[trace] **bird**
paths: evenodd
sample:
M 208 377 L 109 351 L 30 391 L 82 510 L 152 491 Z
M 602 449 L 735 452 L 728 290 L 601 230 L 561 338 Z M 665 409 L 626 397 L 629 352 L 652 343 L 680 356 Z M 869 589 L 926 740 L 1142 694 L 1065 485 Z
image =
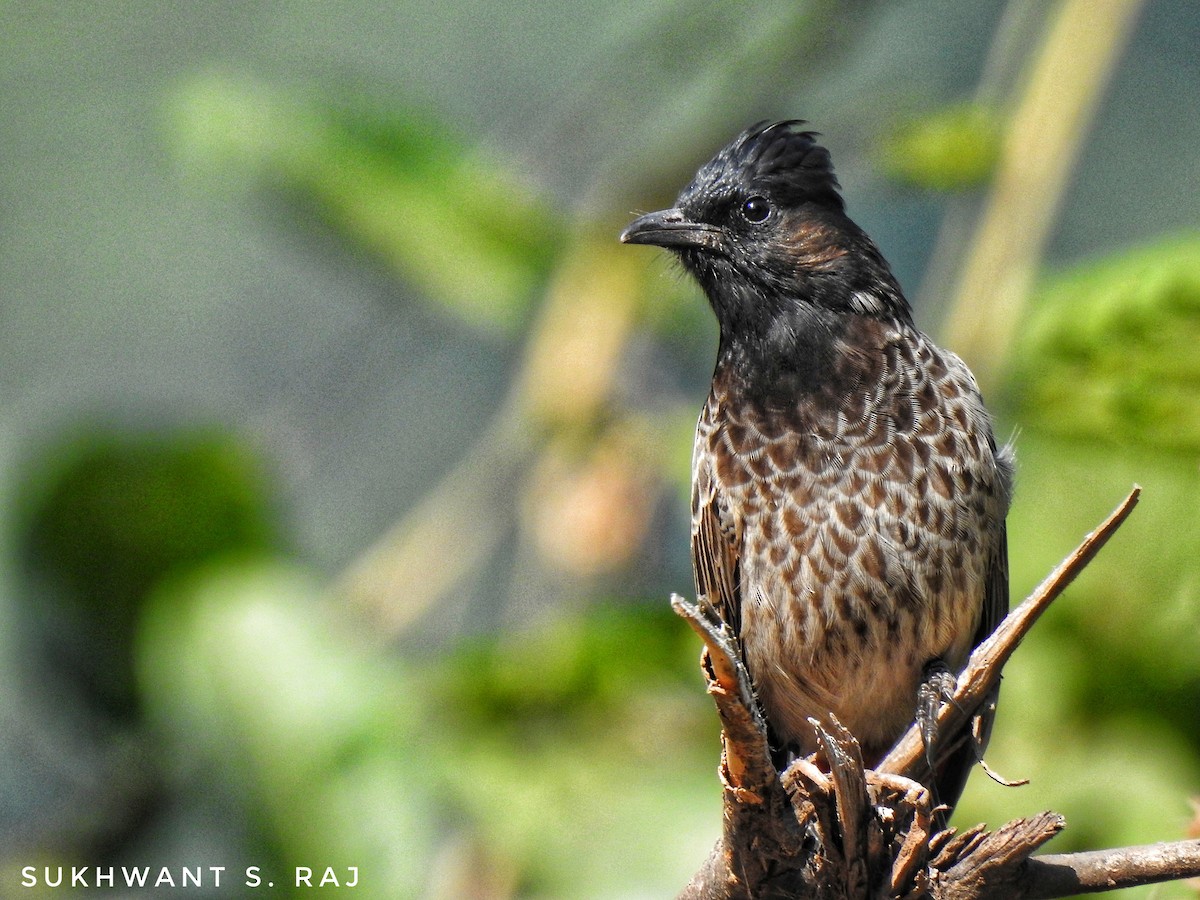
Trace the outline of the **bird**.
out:
M 897 279 L 876 244 L 849 218 L 829 153 L 802 119 L 751 125 L 701 167 L 671 208 L 637 217 L 620 235 L 621 242 L 667 248 L 701 287 L 719 323 L 719 341 L 711 386 L 696 427 L 692 466 L 691 549 L 697 595 L 710 603 L 736 638 L 775 752 L 783 763 L 818 749 L 815 726 L 834 717 L 858 739 L 866 766 L 874 766 L 917 719 L 929 744 L 935 737 L 929 721 L 974 647 L 990 634 L 1009 609 L 1006 519 L 1013 488 L 1014 455 L 1011 445 L 1000 446 L 974 376 L 958 355 L 939 347 L 918 328 Z M 990 731 L 994 703 L 978 715 L 975 742 L 960 747 L 932 776 L 935 798 L 952 809 Z

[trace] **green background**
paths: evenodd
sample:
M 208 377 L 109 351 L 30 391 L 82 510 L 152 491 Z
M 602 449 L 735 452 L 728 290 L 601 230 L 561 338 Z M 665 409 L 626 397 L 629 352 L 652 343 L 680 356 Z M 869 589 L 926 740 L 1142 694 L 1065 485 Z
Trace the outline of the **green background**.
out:
M 854 218 L 880 243 L 929 332 L 942 339 L 954 296 L 938 265 L 960 266 L 1027 71 L 1056 5 L 988 2 L 481 4 L 35 2 L 0 5 L 0 842 L 0 897 L 54 895 L 19 887 L 21 866 L 261 866 L 285 896 L 294 866 L 360 868 L 360 897 L 668 897 L 684 883 L 719 833 L 718 730 L 697 669 L 698 643 L 665 600 L 690 588 L 686 512 L 690 431 L 710 373 L 716 330 L 698 292 L 662 255 L 614 243 L 632 214 L 666 205 L 709 153 L 757 118 L 802 116 L 826 136 Z M 1183 0 L 1144 2 L 1069 173 L 1029 298 L 986 391 L 1003 437 L 1015 437 L 1020 469 L 1010 527 L 1013 597 L 1019 601 L 1137 481 L 1146 491 L 1133 519 L 1023 645 L 1008 668 L 989 764 L 1030 786 L 1007 790 L 976 774 L 955 821 L 992 823 L 1053 807 L 1069 821 L 1055 852 L 1183 837 L 1200 782 L 1200 134 L 1200 10 Z

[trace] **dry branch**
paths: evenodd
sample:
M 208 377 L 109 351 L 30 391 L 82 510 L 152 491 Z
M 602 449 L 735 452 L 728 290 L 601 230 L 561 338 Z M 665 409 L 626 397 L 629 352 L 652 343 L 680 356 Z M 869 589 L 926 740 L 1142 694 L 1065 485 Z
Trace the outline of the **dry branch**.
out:
M 680 896 L 686 900 L 786 897 L 844 900 L 890 897 L 906 900 L 990 900 L 995 897 L 1031 900 L 1200 876 L 1200 840 L 1031 859 L 1031 854 L 1065 826 L 1061 817 L 1050 812 L 1010 822 L 990 833 L 984 828 L 934 831 L 935 813 L 928 788 L 929 765 L 918 729 L 911 729 L 875 770 L 865 769 L 857 741 L 836 721 L 815 723 L 821 749 L 813 757 L 796 760 L 781 774 L 773 766 L 763 720 L 734 636 L 703 597 L 697 605 L 674 596 L 673 607 L 697 632 L 704 643 L 702 665 L 723 726 L 721 777 L 724 789 L 723 836 Z M 1094 557 L 1132 511 L 1141 489 L 1136 488 L 976 650 L 959 678 L 954 696 L 937 712 L 938 746 L 943 754 L 968 739 L 972 717 L 992 696 L 1005 663 L 1037 618 Z
M 1028 861 L 1024 875 L 1029 883 L 1022 895 L 1029 900 L 1071 896 L 1194 877 L 1200 872 L 1200 840 L 1189 840 L 1115 849 L 1042 856 Z

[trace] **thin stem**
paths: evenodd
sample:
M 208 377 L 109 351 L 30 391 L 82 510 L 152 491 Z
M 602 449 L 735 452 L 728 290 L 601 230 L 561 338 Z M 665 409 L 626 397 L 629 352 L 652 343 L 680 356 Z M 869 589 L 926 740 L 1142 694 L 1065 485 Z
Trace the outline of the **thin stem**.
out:
M 969 362 L 985 392 L 995 387 L 1068 186 L 1070 176 L 1097 107 L 1143 0 L 1109 0 L 1101 15 L 1091 0 L 1066 0 L 1061 4 L 1029 69 L 1023 92 L 1011 116 L 998 170 L 957 285 L 944 335 L 947 342 Z

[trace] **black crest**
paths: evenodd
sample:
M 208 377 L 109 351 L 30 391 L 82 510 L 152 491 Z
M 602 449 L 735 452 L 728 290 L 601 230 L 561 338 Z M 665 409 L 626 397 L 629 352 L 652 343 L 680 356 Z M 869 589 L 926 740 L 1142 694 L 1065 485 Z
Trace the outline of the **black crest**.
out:
M 786 205 L 813 202 L 843 211 L 844 205 L 828 151 L 816 142 L 818 133 L 801 129 L 804 120 L 775 121 L 761 121 L 745 130 L 700 169 L 692 183 L 681 195 L 681 200 L 710 193 L 722 185 L 735 184 L 750 185 Z

